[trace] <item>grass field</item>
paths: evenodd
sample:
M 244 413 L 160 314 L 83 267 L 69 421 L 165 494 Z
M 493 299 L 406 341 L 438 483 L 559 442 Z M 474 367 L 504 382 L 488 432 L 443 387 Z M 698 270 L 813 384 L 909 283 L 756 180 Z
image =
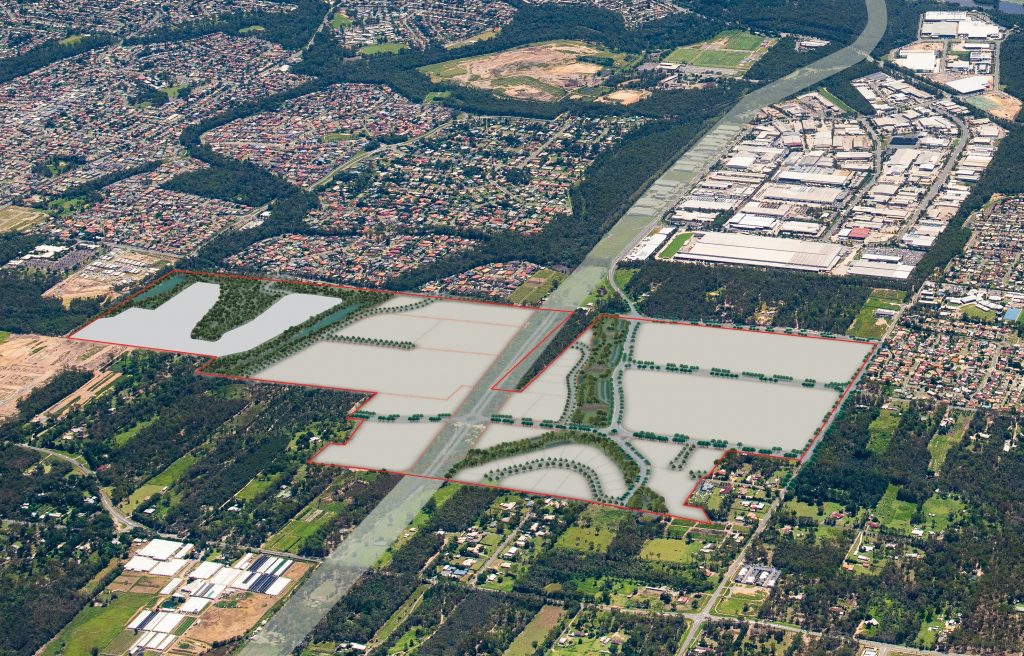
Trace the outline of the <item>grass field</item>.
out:
M 694 234 L 687 231 L 674 235 L 667 245 L 657 256 L 658 259 L 670 259 L 676 255 L 681 248 L 687 244 Z
M 911 519 L 916 511 L 916 506 L 911 503 L 898 500 L 897 495 L 900 486 L 890 484 L 873 512 L 881 524 L 894 530 L 908 533 L 912 530 Z
M 75 45 L 79 43 L 84 39 L 84 35 L 74 34 L 59 40 L 59 44 L 63 46 L 71 46 Z
M 535 305 L 541 302 L 565 276 L 555 271 L 543 268 L 509 295 L 509 302 L 522 305 Z
M 695 540 L 688 544 L 684 540 L 660 538 L 651 540 L 644 544 L 640 554 L 642 558 L 666 562 L 686 564 L 692 561 L 694 556 L 703 546 L 703 541 Z
M 532 656 L 536 650 L 535 644 L 541 644 L 548 634 L 555 626 L 565 611 L 558 606 L 545 605 L 509 646 L 502 656 Z
M 253 33 L 264 32 L 266 28 L 260 25 L 253 25 L 239 30 L 239 34 L 249 34 Z
M 986 322 L 994 322 L 998 314 L 994 311 L 985 311 L 973 304 L 961 306 L 961 311 L 964 316 Z
M 163 488 L 172 485 L 191 465 L 197 458 L 191 454 L 185 454 L 161 472 L 135 490 L 126 501 L 122 502 L 119 507 L 125 513 L 130 515 L 137 507 L 154 494 L 161 492 Z
M 347 26 L 352 25 L 352 20 L 346 16 L 343 12 L 339 11 L 333 15 L 331 22 L 331 26 L 337 30 Z
M 56 656 L 59 652 L 66 656 L 89 656 L 93 647 L 98 648 L 101 653 L 121 632 L 138 610 L 155 601 L 155 595 L 122 592 L 105 607 L 88 606 L 82 609 L 54 641 L 43 650 L 43 656 Z
M 583 513 L 577 521 L 576 525 L 568 528 L 559 538 L 556 544 L 560 547 L 585 552 L 602 553 L 606 551 L 616 533 L 618 525 L 621 520 L 621 512 L 595 506 L 590 506 Z
M 943 531 L 955 520 L 957 516 L 965 510 L 965 505 L 957 498 L 952 496 L 945 498 L 935 495 L 925 501 L 922 508 L 926 530 Z
M 932 472 L 940 472 L 943 466 L 949 451 L 962 440 L 971 420 L 971 414 L 965 413 L 957 417 L 956 423 L 945 433 L 937 432 L 930 441 L 928 447 L 931 457 L 928 469 Z
M 704 42 L 677 48 L 667 55 L 663 61 L 678 64 L 687 64 L 701 67 L 727 69 L 738 71 L 747 69 L 754 59 L 750 56 L 766 42 L 763 37 L 740 31 L 729 31 L 721 33 L 712 39 Z
M 850 106 L 827 89 L 823 87 L 818 89 L 818 92 L 829 101 L 846 113 L 851 114 L 856 114 L 857 112 Z
M 492 39 L 498 34 L 498 30 L 488 30 L 486 31 L 459 41 L 453 42 L 445 45 L 445 49 L 455 49 L 475 43 Z
M 742 591 L 730 590 L 718 603 L 713 610 L 714 614 L 722 616 L 747 617 L 755 617 L 761 605 L 768 596 L 768 591 L 759 589 L 755 591 Z
M 900 421 L 900 413 L 887 409 L 883 409 L 878 416 L 870 423 L 868 428 L 870 436 L 867 446 L 868 450 L 878 454 L 884 454 L 888 449 Z
M 11 333 L 6 331 L 0 331 L 0 344 L 2 344 L 8 340 L 11 335 Z
M 875 318 L 874 314 L 877 309 L 898 310 L 906 295 L 905 292 L 886 289 L 875 289 L 871 293 L 847 332 L 851 336 L 870 339 L 880 339 L 889 325 L 889 320 Z
M 43 221 L 48 215 L 44 212 L 34 209 L 19 207 L 14 205 L 0 208 L 0 233 L 19 231 L 23 231 Z
M 156 422 L 159 416 L 155 416 L 147 420 L 141 421 L 132 427 L 115 435 L 113 439 L 116 445 L 119 447 L 123 446 L 135 438 L 140 431 L 150 425 Z
M 365 46 L 359 49 L 360 54 L 368 55 L 387 54 L 396 54 L 407 47 L 402 43 L 384 43 Z

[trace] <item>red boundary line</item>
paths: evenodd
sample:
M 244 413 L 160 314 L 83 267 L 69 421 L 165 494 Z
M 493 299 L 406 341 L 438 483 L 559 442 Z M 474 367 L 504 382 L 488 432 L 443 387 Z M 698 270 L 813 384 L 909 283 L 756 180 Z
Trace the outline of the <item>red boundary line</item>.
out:
M 721 464 L 732 454 L 781 459 L 801 464 L 808 453 L 823 436 L 825 429 L 841 407 L 867 364 L 876 353 L 880 343 L 875 343 L 799 457 L 791 457 L 730 449 L 724 450 L 707 474 L 699 478 L 683 501 L 683 505 L 700 511 L 704 516 L 703 520 L 594 500 L 449 478 L 378 468 L 315 462 L 322 452 L 331 447 L 343 447 L 351 441 L 366 420 L 351 416 L 374 399 L 380 392 L 374 391 L 207 372 L 206 368 L 218 357 L 212 355 L 75 337 L 80 332 L 171 277 L 179 275 L 211 276 L 234 279 L 292 283 L 319 287 L 383 293 L 392 296 L 408 296 L 567 314 L 564 318 L 489 388 L 493 392 L 522 393 L 604 316 L 633 321 L 734 331 L 783 337 L 796 337 L 857 344 L 873 343 L 853 339 L 752 330 L 739 327 L 714 326 L 698 323 L 600 313 L 586 328 L 520 389 L 507 389 L 498 386 L 565 325 L 572 311 L 542 308 L 527 308 L 507 303 L 476 299 L 464 299 L 410 292 L 398 292 L 332 283 L 253 276 L 216 272 L 204 272 L 172 269 L 67 335 L 70 340 L 135 348 L 207 358 L 194 372 L 198 375 L 232 380 L 356 393 L 366 395 L 366 399 L 352 407 L 345 419 L 356 424 L 345 441 L 326 443 L 306 463 L 320 466 L 335 467 L 358 471 L 370 471 L 507 491 L 538 497 L 555 498 L 708 525 L 714 524 L 702 506 L 690 506 L 689 501 L 703 483 L 717 472 Z

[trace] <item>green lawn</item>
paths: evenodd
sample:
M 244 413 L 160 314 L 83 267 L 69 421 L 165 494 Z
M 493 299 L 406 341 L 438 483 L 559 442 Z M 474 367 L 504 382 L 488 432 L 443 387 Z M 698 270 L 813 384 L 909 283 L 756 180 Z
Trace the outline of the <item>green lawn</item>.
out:
M 161 472 L 135 490 L 128 499 L 120 504 L 121 510 L 130 515 L 143 502 L 154 494 L 161 492 L 163 488 L 172 485 L 191 465 L 197 458 L 191 454 L 185 454 Z
M 84 35 L 74 34 L 60 40 L 58 43 L 63 46 L 72 46 L 77 44 L 84 39 Z
M 152 424 L 158 419 L 158 415 L 140 422 L 134 426 L 114 436 L 113 440 L 118 447 L 123 446 L 129 442 L 137 436 L 138 432 Z
M 365 46 L 359 49 L 358 53 L 370 56 L 380 54 L 396 54 L 407 47 L 402 43 L 384 43 L 382 44 L 376 44 Z
M 258 25 L 253 25 L 239 30 L 239 34 L 248 34 L 262 32 L 266 31 L 264 26 Z
M 278 480 L 276 476 L 271 476 L 265 478 L 261 475 L 251 480 L 233 496 L 237 499 L 245 501 L 254 499 L 264 492 Z
M 657 256 L 658 259 L 670 259 L 676 255 L 681 248 L 687 244 L 692 237 L 694 233 L 686 232 L 685 232 L 675 234 L 668 244 Z
M 651 540 L 644 544 L 640 554 L 642 558 L 682 564 L 691 562 L 695 554 L 699 552 L 705 543 L 701 540 L 694 540 L 689 544 L 684 540 L 660 538 Z
M 916 510 L 916 506 L 911 503 L 898 500 L 897 495 L 900 486 L 890 484 L 875 508 L 874 513 L 880 523 L 891 529 L 908 533 L 912 530 L 911 520 Z
M 871 293 L 847 332 L 849 336 L 871 339 L 880 339 L 889 325 L 889 320 L 880 320 L 873 315 L 877 309 L 898 310 L 905 297 L 905 292 L 886 289 L 875 289 Z
M 585 552 L 602 553 L 606 551 L 616 533 L 618 525 L 621 520 L 621 512 L 595 506 L 589 506 L 577 521 L 576 525 L 569 527 L 559 538 L 555 546 Z
M 747 52 L 731 51 L 703 50 L 691 47 L 677 49 L 664 60 L 673 63 L 685 63 L 701 67 L 731 69 L 738 69 L 749 55 Z
M 535 645 L 543 642 L 565 612 L 561 607 L 549 605 L 545 605 L 509 646 L 502 656 L 532 656 L 536 651 Z
M 722 598 L 714 608 L 713 613 L 717 615 L 743 617 L 755 617 L 759 608 L 768 595 L 767 590 L 751 594 L 737 594 L 730 592 L 728 596 Z
M 952 496 L 944 498 L 934 495 L 925 501 L 922 508 L 926 530 L 942 531 L 946 529 L 959 514 L 964 511 L 965 505 L 957 498 Z
M 753 51 L 760 47 L 764 41 L 763 37 L 746 32 L 738 31 L 730 32 L 718 36 L 725 36 L 727 40 L 726 48 L 730 50 L 738 50 Z
M 985 311 L 972 304 L 961 306 L 961 311 L 965 316 L 987 322 L 995 321 L 997 314 L 995 311 Z
M 65 656 L 89 656 L 93 647 L 97 647 L 101 652 L 120 633 L 135 614 L 143 607 L 156 601 L 156 595 L 122 592 L 105 607 L 85 606 L 59 635 L 43 652 L 43 656 L 54 656 L 60 652 Z
M 844 112 L 850 114 L 856 114 L 857 112 L 845 102 L 836 96 L 826 88 L 822 87 L 817 91 L 830 102 L 837 106 Z
M 2 344 L 8 340 L 11 335 L 11 333 L 6 331 L 0 331 L 0 344 Z
M 924 647 L 930 649 L 936 644 L 938 637 L 942 634 L 944 626 L 944 620 L 940 618 L 936 618 L 931 621 L 923 621 L 917 636 L 917 641 L 924 645 Z
M 446 81 L 458 76 L 466 74 L 466 69 L 462 66 L 461 62 L 467 60 L 451 60 L 421 67 L 417 70 L 427 75 L 434 82 Z
M 352 24 L 352 20 L 347 17 L 343 12 L 339 11 L 333 15 L 331 22 L 332 27 L 337 30 Z
M 970 423 L 971 415 L 966 413 L 959 416 L 955 424 L 945 433 L 937 432 L 930 441 L 928 447 L 931 457 L 929 464 L 929 472 L 940 472 L 951 448 L 961 441 Z
M 559 283 L 564 279 L 564 275 L 549 269 L 542 269 L 512 292 L 509 298 L 510 302 L 522 305 L 534 305 L 538 303 Z
M 870 436 L 867 446 L 868 450 L 878 454 L 884 454 L 888 449 L 900 421 L 900 414 L 894 410 L 883 409 L 878 416 L 869 424 L 868 428 Z

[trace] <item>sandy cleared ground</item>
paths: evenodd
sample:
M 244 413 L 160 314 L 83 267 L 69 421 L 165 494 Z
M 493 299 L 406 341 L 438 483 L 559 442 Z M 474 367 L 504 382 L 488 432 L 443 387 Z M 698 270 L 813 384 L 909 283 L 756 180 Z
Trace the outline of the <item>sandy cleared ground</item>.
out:
M 411 470 L 422 453 L 426 450 L 442 427 L 436 423 L 384 423 L 373 421 L 367 421 L 362 424 L 351 439 L 345 445 L 330 445 L 321 451 L 313 461 L 319 464 L 338 465 L 372 469 L 385 469 L 398 472 Z
M 127 348 L 76 342 L 65 338 L 30 335 L 13 335 L 0 345 L 0 418 L 12 415 L 16 412 L 16 403 L 36 388 L 42 386 L 61 370 L 67 368 L 82 368 L 98 373 L 115 358 L 125 352 Z M 87 390 L 96 378 L 85 385 Z
M 987 112 L 993 116 L 1006 120 L 1015 120 L 1020 113 L 1022 106 L 1022 101 L 1011 95 L 1001 91 L 990 91 L 971 98 L 968 101 Z
M 780 447 L 785 451 L 802 448 L 814 434 L 838 397 L 835 390 L 773 384 L 751 381 L 638 370 L 625 371 L 623 382 L 626 394 L 624 425 L 634 432 L 643 430 L 670 435 L 680 433 L 690 436 L 692 440 L 720 439 L 760 448 Z
M 601 51 L 593 46 L 580 42 L 551 42 L 525 46 L 475 58 L 446 63 L 448 68 L 439 74 L 429 72 L 434 81 L 446 79 L 465 85 L 483 89 L 498 90 L 506 96 L 546 101 L 556 100 L 563 95 L 556 91 L 596 85 L 596 74 L 602 70 L 601 65 L 578 61 L 578 57 L 597 54 Z M 527 81 L 517 82 L 517 78 L 529 78 L 541 84 L 533 85 Z
M 259 621 L 280 597 L 247 592 L 241 594 L 222 597 L 221 600 L 238 600 L 237 606 L 233 608 L 222 608 L 212 605 L 205 610 L 197 621 L 185 632 L 183 640 L 188 639 L 201 641 L 208 644 L 218 641 L 226 641 L 242 635 Z M 293 581 L 284 592 L 290 591 L 308 570 L 310 565 L 306 563 L 294 562 L 283 575 Z
M 457 472 L 454 478 L 465 482 L 485 482 L 485 474 L 504 467 L 544 458 L 564 458 L 584 464 L 596 471 L 605 493 L 615 496 L 623 494 L 627 488 L 620 469 L 599 449 L 592 446 L 569 443 L 497 460 Z M 540 494 L 552 494 L 588 500 L 594 499 L 585 478 L 569 470 L 553 468 L 520 473 L 509 476 L 500 481 L 503 487 L 526 490 Z
M 215 342 L 191 339 L 190 334 L 192 329 L 215 304 L 219 294 L 219 285 L 205 282 L 193 283 L 155 310 L 130 308 L 114 316 L 97 320 L 74 335 L 75 338 L 130 345 L 134 346 L 214 356 L 222 356 L 249 350 L 277 336 L 288 328 L 298 324 L 340 303 L 340 299 L 312 294 L 290 294 L 282 298 L 255 319 L 228 332 Z
M 723 451 L 715 449 L 698 448 L 693 451 L 681 470 L 675 471 L 668 468 L 668 464 L 684 447 L 678 444 L 654 442 L 649 440 L 633 439 L 630 443 L 653 464 L 652 472 L 648 487 L 663 496 L 670 514 L 689 519 L 706 520 L 704 510 L 684 505 L 684 501 L 697 484 L 697 480 L 689 476 L 689 470 L 706 472 L 710 471 L 716 461 L 723 455 Z
M 820 382 L 845 382 L 852 378 L 873 346 L 867 343 L 808 338 L 757 332 L 675 324 L 642 322 L 638 330 L 634 358 L 638 360 L 695 365 L 705 369 L 715 367 L 728 369 L 736 373 L 748 371 L 769 375 L 782 374 L 801 380 L 809 377 Z
M 571 370 L 583 357 L 582 352 L 574 348 L 566 351 L 521 392 L 511 394 L 501 411 L 516 417 L 528 417 L 537 420 L 549 419 L 556 420 L 561 417 L 566 402 L 567 392 L 567 378 Z
M 612 92 L 600 98 L 601 102 L 615 102 L 626 106 L 634 104 L 649 97 L 652 93 L 648 90 L 638 89 L 621 89 Z

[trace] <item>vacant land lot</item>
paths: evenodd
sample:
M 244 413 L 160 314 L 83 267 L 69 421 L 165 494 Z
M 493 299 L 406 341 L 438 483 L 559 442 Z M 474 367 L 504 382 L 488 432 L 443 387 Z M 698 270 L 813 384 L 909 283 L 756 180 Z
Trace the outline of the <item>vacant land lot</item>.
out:
M 12 335 L 0 343 L 0 419 L 16 412 L 17 402 L 36 388 L 42 386 L 63 369 L 76 368 L 97 372 L 126 350 L 122 347 L 90 344 L 72 341 L 64 338 L 32 335 Z
M 137 611 L 156 600 L 156 595 L 122 592 L 115 595 L 101 595 L 101 600 L 108 604 L 101 607 L 88 606 L 78 613 L 69 625 L 42 652 L 44 656 L 53 656 L 61 652 L 65 656 L 89 656 L 94 646 L 103 654 L 106 647 L 114 640 Z
M 554 101 L 569 95 L 572 90 L 596 86 L 601 72 L 610 68 L 619 68 L 628 64 L 632 58 L 621 53 L 613 53 L 580 41 L 553 41 L 524 46 L 492 54 L 444 62 L 420 68 L 434 83 L 449 82 L 490 90 L 510 97 L 542 101 Z
M 0 208 L 0 233 L 19 231 L 23 231 L 34 225 L 39 223 L 47 217 L 46 213 L 41 211 L 12 205 L 6 207 Z
M 892 318 L 887 313 L 898 311 L 905 296 L 905 292 L 886 289 L 874 289 L 846 334 L 851 336 L 872 339 L 880 339 L 891 324 Z

